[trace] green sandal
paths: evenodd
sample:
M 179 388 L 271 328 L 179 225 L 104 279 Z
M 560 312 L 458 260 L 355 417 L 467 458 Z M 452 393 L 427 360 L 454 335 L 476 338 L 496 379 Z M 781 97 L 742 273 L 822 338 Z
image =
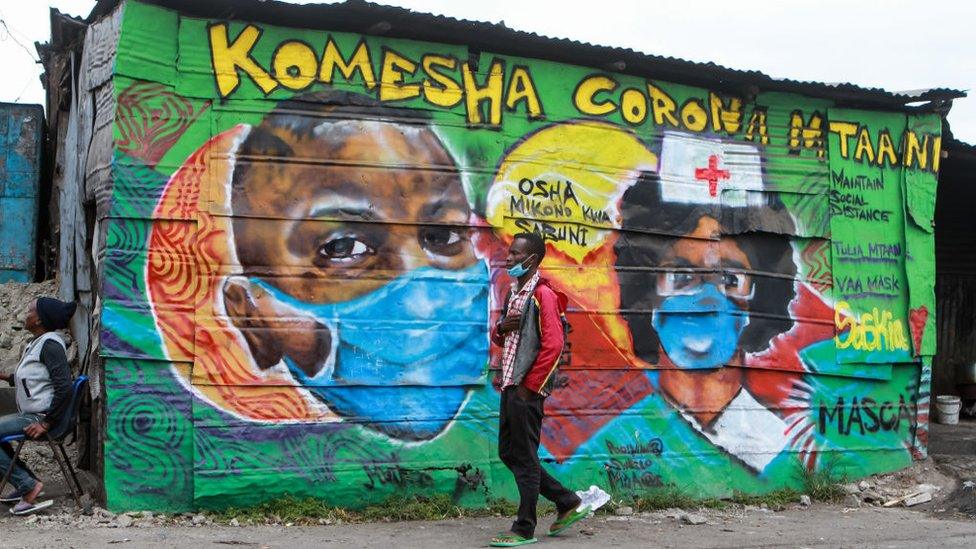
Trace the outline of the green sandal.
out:
M 587 517 L 590 513 L 589 507 L 584 507 L 581 509 L 576 509 L 563 518 L 556 521 L 551 525 L 548 534 L 550 536 L 556 536 L 570 527 L 574 524 Z
M 489 546 L 494 547 L 513 547 L 535 543 L 539 540 L 536 538 L 526 538 L 520 535 L 512 533 L 504 533 L 506 534 L 501 534 L 492 539 Z

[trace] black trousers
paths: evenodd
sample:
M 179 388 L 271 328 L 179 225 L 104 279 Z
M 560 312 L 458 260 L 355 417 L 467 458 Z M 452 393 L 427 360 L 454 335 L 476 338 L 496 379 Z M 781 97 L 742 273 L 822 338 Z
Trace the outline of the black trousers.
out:
M 529 400 L 524 400 L 518 395 L 515 387 L 509 387 L 502 392 L 499 419 L 499 456 L 514 475 L 519 490 L 520 502 L 517 517 L 511 528 L 512 532 L 529 538 L 533 537 L 537 521 L 537 503 L 539 494 L 556 504 L 557 512 L 562 513 L 579 505 L 580 499 L 574 492 L 566 488 L 542 468 L 538 456 L 541 426 L 544 415 L 544 396 L 532 395 Z

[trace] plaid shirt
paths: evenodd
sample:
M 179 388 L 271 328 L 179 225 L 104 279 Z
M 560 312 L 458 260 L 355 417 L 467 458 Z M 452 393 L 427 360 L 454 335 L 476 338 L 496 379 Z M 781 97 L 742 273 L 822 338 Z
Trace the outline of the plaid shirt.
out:
M 514 365 L 517 350 L 520 338 L 520 332 L 516 330 L 505 335 L 501 366 L 502 376 L 502 390 L 513 385 Z M 508 299 L 508 314 L 522 314 L 529 299 L 532 295 L 540 277 L 537 271 L 530 280 L 520 289 L 516 290 L 517 282 L 512 285 L 513 292 L 510 292 Z

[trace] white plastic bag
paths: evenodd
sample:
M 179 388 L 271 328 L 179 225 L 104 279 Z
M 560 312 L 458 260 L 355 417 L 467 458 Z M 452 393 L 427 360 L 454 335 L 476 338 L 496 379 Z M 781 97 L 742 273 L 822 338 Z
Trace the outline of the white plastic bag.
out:
M 582 500 L 576 510 L 581 510 L 585 507 L 588 507 L 591 513 L 595 511 L 610 501 L 610 495 L 603 490 L 595 485 L 591 485 L 587 491 L 576 491 L 576 493 Z

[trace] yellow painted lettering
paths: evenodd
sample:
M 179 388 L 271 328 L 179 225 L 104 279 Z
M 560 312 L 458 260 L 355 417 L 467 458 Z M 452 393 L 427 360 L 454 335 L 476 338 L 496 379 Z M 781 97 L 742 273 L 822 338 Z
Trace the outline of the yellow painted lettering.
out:
M 743 117 L 742 108 L 742 100 L 735 97 L 730 98 L 726 103 L 721 96 L 713 92 L 709 92 L 709 101 L 711 116 L 711 124 L 713 132 L 719 132 L 724 131 L 730 135 L 739 131 Z
M 642 123 L 646 118 L 648 109 L 646 96 L 639 90 L 632 88 L 625 89 L 621 96 L 621 113 L 623 117 L 628 123 L 636 125 Z
M 708 123 L 707 114 L 700 100 L 696 99 L 691 99 L 682 104 L 681 113 L 681 119 L 683 124 L 686 129 L 696 132 L 704 131 Z
M 856 147 L 854 154 L 854 159 L 858 161 L 862 161 L 865 156 L 868 163 L 873 163 L 875 158 L 875 152 L 870 137 L 868 126 L 862 126 L 858 134 Z
M 327 84 L 332 84 L 336 68 L 346 81 L 351 81 L 357 71 L 367 88 L 371 90 L 376 86 L 376 77 L 372 66 L 368 48 L 364 42 L 360 42 L 353 54 L 349 60 L 344 59 L 333 39 L 329 37 L 326 44 L 319 73 L 319 80 Z
M 612 100 L 608 99 L 602 101 L 598 101 L 594 98 L 598 93 L 605 92 L 612 92 L 617 86 L 617 82 L 609 77 L 601 75 L 593 75 L 586 78 L 578 85 L 574 94 L 574 104 L 578 111 L 584 114 L 595 116 L 601 116 L 606 115 L 614 111 L 616 107 Z
M 501 124 L 504 66 L 502 61 L 494 59 L 489 70 L 487 80 L 484 86 L 479 86 L 475 75 L 467 64 L 462 64 L 462 73 L 468 124 L 483 124 L 481 108 L 481 102 L 488 102 L 488 124 L 496 126 Z
M 745 139 L 754 143 L 758 137 L 759 142 L 764 145 L 769 143 L 767 119 L 767 112 L 765 108 L 755 107 L 753 111 L 746 129 L 745 135 Z
M 848 302 L 844 301 L 838 301 L 835 307 L 835 313 L 834 317 L 836 333 L 834 340 L 838 349 L 852 348 L 856 350 L 869 352 L 883 350 L 889 351 L 908 350 L 908 341 L 903 322 L 895 319 L 890 311 L 881 311 L 877 308 L 873 308 L 872 312 L 863 314 L 858 317 L 854 315 Z
M 835 343 L 838 349 L 845 349 L 851 346 L 853 342 L 854 331 L 851 329 L 854 324 L 853 315 L 849 303 L 845 301 L 840 301 L 836 303 L 834 316 L 836 332 Z M 840 339 L 845 330 L 848 330 L 844 339 Z
M 819 158 L 823 157 L 825 152 L 823 147 L 824 133 L 823 117 L 818 113 L 812 114 L 808 123 L 804 123 L 804 119 L 801 111 L 797 110 L 791 113 L 790 120 L 788 138 L 788 143 L 789 147 L 794 154 L 798 154 L 801 148 L 811 149 L 815 149 Z
M 921 143 L 916 133 L 911 130 L 906 130 L 903 141 L 903 147 L 904 155 L 903 162 L 904 166 L 910 168 L 915 167 L 923 170 L 927 168 L 928 160 L 929 134 L 925 134 Z
M 839 138 L 840 152 L 841 157 L 845 159 L 849 158 L 849 138 L 854 136 L 859 126 L 855 123 L 838 121 L 831 121 L 828 126 L 829 132 L 837 134 Z
M 274 78 L 253 59 L 250 54 L 261 34 L 260 28 L 250 25 L 246 26 L 232 43 L 228 42 L 228 26 L 224 22 L 210 26 L 209 31 L 212 64 L 219 93 L 221 97 L 226 97 L 240 85 L 240 76 L 238 70 L 243 70 L 255 83 L 263 93 L 267 94 L 274 90 L 278 85 Z
M 380 79 L 380 90 L 379 97 L 382 102 L 402 100 L 418 97 L 421 92 L 421 84 L 405 84 L 405 75 L 415 75 L 417 68 L 417 64 L 392 50 L 384 50 Z
M 524 101 L 526 105 L 526 109 L 530 118 L 540 118 L 544 115 L 541 103 L 536 91 L 534 83 L 527 67 L 516 66 L 513 71 L 508 89 L 506 95 L 506 107 L 510 110 L 514 110 L 518 103 Z
M 879 143 L 876 155 L 878 165 L 884 167 L 886 159 L 889 166 L 894 166 L 898 164 L 898 156 L 888 129 L 884 129 L 879 132 Z
M 294 41 L 286 41 L 280 45 L 274 54 L 272 61 L 272 69 L 275 77 L 282 86 L 291 90 L 303 90 L 313 83 L 316 77 L 318 63 L 315 53 L 310 46 L 302 42 Z
M 679 127 L 679 122 L 675 115 L 677 109 L 677 105 L 674 99 L 661 89 L 648 82 L 647 87 L 651 103 L 651 109 L 655 125 L 664 125 L 666 121 L 671 127 Z
M 457 69 L 457 60 L 451 57 L 432 55 L 426 55 L 422 57 L 421 62 L 424 71 L 430 79 L 425 79 L 423 83 L 424 97 L 431 103 L 437 106 L 449 108 L 459 104 L 463 98 L 463 93 L 459 84 L 449 76 L 439 71 L 437 67 L 453 71 Z

